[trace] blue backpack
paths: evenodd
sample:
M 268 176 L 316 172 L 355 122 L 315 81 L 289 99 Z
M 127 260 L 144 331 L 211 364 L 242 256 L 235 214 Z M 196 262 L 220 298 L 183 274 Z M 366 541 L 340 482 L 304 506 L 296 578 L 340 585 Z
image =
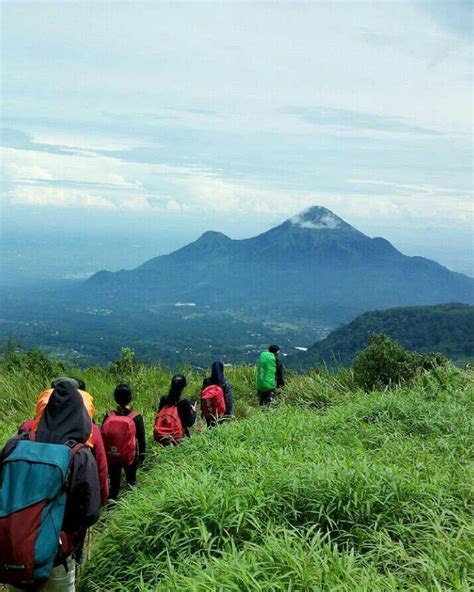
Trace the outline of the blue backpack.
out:
M 65 445 L 44 443 L 26 440 L 20 440 L 10 455 L 4 459 L 1 466 L 0 497 L 0 583 L 8 584 L 25 589 L 36 587 L 47 581 L 50 575 L 61 544 L 60 535 L 64 517 L 67 496 L 69 471 L 74 454 L 85 445 L 72 442 Z

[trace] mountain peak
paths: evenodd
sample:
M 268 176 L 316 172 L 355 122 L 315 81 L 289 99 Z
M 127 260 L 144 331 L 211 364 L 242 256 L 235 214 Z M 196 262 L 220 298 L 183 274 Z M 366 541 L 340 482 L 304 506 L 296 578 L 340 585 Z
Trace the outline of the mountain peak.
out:
M 334 230 L 349 226 L 346 222 L 337 216 L 327 208 L 320 206 L 312 206 L 296 215 L 289 220 L 292 225 L 307 229 L 322 230 Z
M 210 230 L 203 233 L 196 241 L 200 243 L 213 244 L 220 244 L 233 240 L 226 235 L 220 232 Z

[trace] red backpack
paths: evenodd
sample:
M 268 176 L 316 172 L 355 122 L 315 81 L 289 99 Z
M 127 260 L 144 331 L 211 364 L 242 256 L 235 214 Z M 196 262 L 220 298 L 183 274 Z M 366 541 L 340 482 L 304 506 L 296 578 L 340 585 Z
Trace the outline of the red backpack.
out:
M 113 411 L 109 411 L 102 427 L 101 432 L 107 457 L 109 464 L 114 465 L 128 466 L 132 464 L 136 457 L 137 451 L 136 426 L 134 420 L 139 414 L 133 410 L 127 415 L 120 415 Z
M 201 392 L 201 406 L 204 417 L 210 420 L 215 420 L 221 417 L 225 414 L 225 404 L 224 393 L 222 387 L 217 385 L 209 385 Z
M 153 433 L 154 440 L 163 444 L 178 443 L 184 436 L 184 430 L 178 411 L 177 405 L 165 405 L 157 414 L 155 421 Z

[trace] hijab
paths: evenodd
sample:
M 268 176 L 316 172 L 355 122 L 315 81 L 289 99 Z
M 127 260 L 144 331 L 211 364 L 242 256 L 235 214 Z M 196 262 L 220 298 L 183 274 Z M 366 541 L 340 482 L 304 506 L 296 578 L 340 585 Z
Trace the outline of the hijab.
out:
M 181 374 L 177 374 L 172 378 L 169 392 L 167 398 L 167 404 L 174 405 L 178 403 L 182 395 L 182 392 L 186 386 L 187 382 L 185 376 Z
M 211 369 L 210 384 L 221 386 L 224 384 L 224 365 L 221 361 L 217 361 L 212 364 Z
M 45 408 L 36 432 L 36 440 L 40 442 L 59 444 L 63 444 L 70 440 L 78 443 L 82 443 L 86 442 L 90 435 L 92 430 L 92 423 L 88 413 L 84 405 L 83 400 L 76 387 L 68 381 L 62 381 L 56 385 Z

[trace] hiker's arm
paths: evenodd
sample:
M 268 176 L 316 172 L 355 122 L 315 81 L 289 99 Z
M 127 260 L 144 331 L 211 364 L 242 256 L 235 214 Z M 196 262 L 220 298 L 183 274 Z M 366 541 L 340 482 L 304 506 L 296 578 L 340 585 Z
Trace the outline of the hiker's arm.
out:
M 233 396 L 232 387 L 229 382 L 228 383 L 226 379 L 223 385 L 223 387 L 225 403 L 225 414 L 228 415 L 232 415 L 233 413 Z
M 98 521 L 100 509 L 100 492 L 98 471 L 97 464 L 90 450 L 84 447 L 79 450 L 74 457 L 73 462 L 70 486 L 66 507 L 63 530 L 68 531 L 76 531 L 90 526 Z
M 100 486 L 101 504 L 103 505 L 107 502 L 109 495 L 108 470 L 106 453 L 101 433 L 97 425 L 93 424 L 93 437 L 94 453 L 97 464 Z
M 6 459 L 13 451 L 17 444 L 20 439 L 22 439 L 22 436 L 17 435 L 9 440 L 7 442 L 2 450 L 0 454 L 0 463 Z M 0 475 L 1 473 L 1 467 L 2 469 L 1 464 L 0 465 Z
M 193 408 L 188 400 L 184 399 L 179 402 L 178 406 L 179 410 L 180 418 L 184 426 L 188 428 L 195 424 L 196 418 L 196 412 Z
M 136 428 L 136 436 L 138 444 L 138 462 L 141 463 L 144 461 L 146 452 L 146 441 L 144 421 L 142 415 L 137 415 L 134 419 L 135 424 Z
M 284 375 L 284 368 L 283 364 L 279 361 L 277 361 L 276 374 L 277 389 L 278 388 L 283 387 L 285 386 Z

